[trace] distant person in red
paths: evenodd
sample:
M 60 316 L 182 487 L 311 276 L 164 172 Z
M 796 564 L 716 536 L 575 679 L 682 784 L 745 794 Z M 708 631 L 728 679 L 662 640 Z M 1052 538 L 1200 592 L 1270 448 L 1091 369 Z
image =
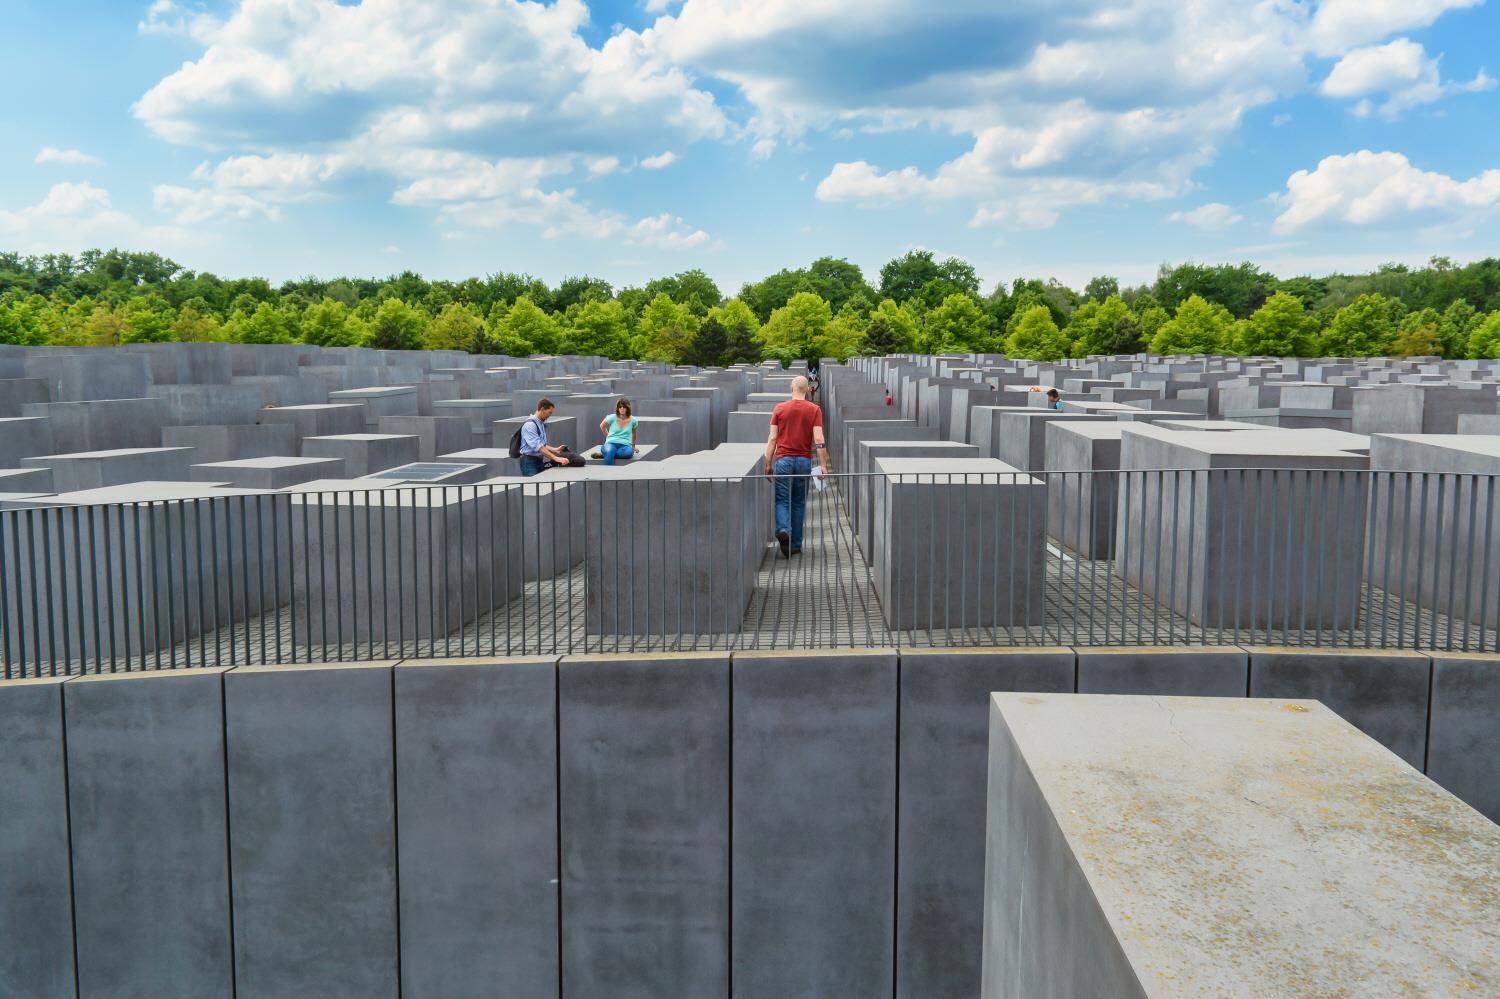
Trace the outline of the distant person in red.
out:
M 888 389 L 885 395 L 885 405 L 889 407 L 893 405 L 893 400 L 891 392 Z
M 816 451 L 823 474 L 829 472 L 821 409 L 807 400 L 810 385 L 807 378 L 799 376 L 791 384 L 791 398 L 777 405 L 772 413 L 765 455 L 765 473 L 775 475 L 775 514 L 776 536 L 783 558 L 800 555 L 802 547 L 806 497 L 812 466 L 812 455 Z

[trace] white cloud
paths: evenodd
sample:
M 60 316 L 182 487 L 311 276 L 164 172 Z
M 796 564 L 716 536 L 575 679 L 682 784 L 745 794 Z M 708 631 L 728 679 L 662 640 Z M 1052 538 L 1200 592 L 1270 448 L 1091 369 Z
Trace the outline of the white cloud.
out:
M 1396 33 L 1426 27 L 1448 11 L 1473 7 L 1482 4 L 1484 0 L 1321 0 L 1311 21 L 1308 33 L 1312 51 L 1319 56 L 1335 56 L 1356 47 L 1385 39 Z
M 280 210 L 260 199 L 243 193 L 222 191 L 210 188 L 192 188 L 170 185 L 153 186 L 153 206 L 158 210 L 172 215 L 178 225 L 199 225 L 210 222 L 231 221 L 248 221 L 260 218 L 275 221 L 280 219 Z
M 1316 223 L 1330 222 L 1361 226 L 1427 220 L 1450 220 L 1484 215 L 1500 205 L 1500 169 L 1489 170 L 1468 180 L 1457 180 L 1444 174 L 1418 169 L 1402 153 L 1362 151 L 1324 158 L 1313 171 L 1300 170 L 1288 178 L 1286 191 L 1275 199 L 1281 211 L 1274 224 L 1274 231 L 1285 234 Z
M 1281 113 L 1274 116 L 1271 121 L 1271 125 L 1278 128 L 1290 123 L 1293 119 L 1291 115 L 1286 113 Z
M 1450 94 L 1494 89 L 1495 81 L 1481 70 L 1468 84 L 1441 81 L 1439 58 L 1429 57 L 1422 45 L 1404 37 L 1382 45 L 1356 49 L 1343 56 L 1320 86 L 1320 92 L 1326 96 L 1338 98 L 1362 98 L 1353 108 L 1355 115 L 1364 116 L 1375 109 L 1371 96 L 1384 93 L 1388 98 L 1377 108 L 1382 116 L 1392 118 L 1415 106 L 1434 102 Z
M 827 202 L 850 201 L 868 205 L 906 200 L 923 196 L 932 189 L 933 183 L 913 167 L 882 173 L 879 168 L 864 161 L 836 163 L 828 175 L 818 184 L 815 193 L 819 200 Z
M 192 242 L 191 235 L 177 228 L 144 225 L 127 213 L 114 207 L 109 191 L 87 182 L 66 182 L 53 185 L 38 203 L 12 211 L 0 210 L 0 242 L 20 252 L 76 252 L 81 245 L 149 247 L 160 252 L 169 252 L 186 247 Z
M 1230 206 L 1220 203 L 1208 203 L 1188 211 L 1176 211 L 1167 216 L 1169 221 L 1181 223 L 1206 231 L 1219 231 L 1229 228 L 1242 221 L 1242 216 L 1236 213 Z
M 55 147 L 47 146 L 39 150 L 34 159 L 34 163 L 39 165 L 51 163 L 74 166 L 89 165 L 97 165 L 103 162 L 99 157 L 85 153 L 76 149 L 60 149 Z
M 280 203 L 308 200 L 338 183 L 388 181 L 395 204 L 443 206 L 476 203 L 489 219 L 538 220 L 554 235 L 575 230 L 566 220 L 576 199 L 571 189 L 547 191 L 543 182 L 570 173 L 586 178 L 610 174 L 640 157 L 666 165 L 662 147 L 728 136 L 734 130 L 709 92 L 649 44 L 644 33 L 621 29 L 595 49 L 579 35 L 590 16 L 584 0 L 379 0 L 352 6 L 331 0 L 245 0 L 223 19 L 190 18 L 169 0 L 157 0 L 141 30 L 182 30 L 203 45 L 203 53 L 157 83 L 134 105 L 135 116 L 168 141 L 227 151 L 229 155 L 194 172 L 198 190 L 178 188 L 165 197 L 184 210 L 247 217 Z
M 219 20 L 200 8 L 186 9 L 171 0 L 154 0 L 148 9 L 146 19 L 137 25 L 140 34 L 150 34 L 183 37 L 202 41 L 210 37 L 220 26 Z
M 629 228 L 625 241 L 635 244 L 667 250 L 677 250 L 697 248 L 710 242 L 709 234 L 700 229 L 693 229 L 682 219 L 665 213 L 658 216 L 641 219 Z
M 646 157 L 640 160 L 640 165 L 643 169 L 652 170 L 664 169 L 678 161 L 679 157 L 675 152 L 665 151 L 660 154 Z

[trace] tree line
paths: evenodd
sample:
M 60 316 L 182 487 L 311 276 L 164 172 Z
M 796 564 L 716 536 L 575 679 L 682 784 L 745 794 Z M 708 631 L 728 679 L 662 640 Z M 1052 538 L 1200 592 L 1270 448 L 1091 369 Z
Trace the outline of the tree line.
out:
M 1439 256 L 1420 269 L 1390 263 L 1370 273 L 1280 279 L 1254 265 L 1162 265 L 1154 281 L 1129 288 L 1104 275 L 1077 291 L 1055 280 L 1018 279 L 984 293 L 972 264 L 918 250 L 888 261 L 871 279 L 847 260 L 828 257 L 745 284 L 731 297 L 699 269 L 617 289 L 598 277 L 568 277 L 555 286 L 525 274 L 499 273 L 457 281 L 429 281 L 410 271 L 385 278 L 305 278 L 274 285 L 262 278 L 229 278 L 189 270 L 157 254 L 115 250 L 35 256 L 0 252 L 0 344 L 75 346 L 174 341 L 285 343 L 406 349 L 451 349 L 511 355 L 566 353 L 706 365 L 899 353 L 986 352 L 1042 360 L 1145 351 L 1166 354 L 1217 353 L 1284 356 L 1377 356 L 1500 357 L 1500 260 L 1492 258 L 1461 266 Z

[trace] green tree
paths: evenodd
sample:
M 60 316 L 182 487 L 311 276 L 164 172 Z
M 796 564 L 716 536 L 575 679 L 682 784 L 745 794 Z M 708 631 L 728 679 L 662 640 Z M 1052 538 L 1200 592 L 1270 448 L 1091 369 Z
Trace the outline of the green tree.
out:
M 759 335 L 767 355 L 781 357 L 785 360 L 798 358 L 813 359 L 817 357 L 816 345 L 832 319 L 831 309 L 822 298 L 812 292 L 798 292 L 785 305 L 771 314 L 770 320 L 761 328 Z
M 1005 353 L 1010 357 L 1046 361 L 1059 360 L 1068 356 L 1070 346 L 1067 335 L 1055 324 L 1050 310 L 1042 305 L 1033 305 L 1017 317 L 1012 331 L 1005 341 Z
M 343 301 L 325 297 L 322 301 L 309 307 L 303 316 L 301 327 L 304 342 L 315 346 L 356 346 L 365 342 L 368 332 L 363 322 L 357 318 Z
M 584 276 L 566 278 L 561 282 L 553 296 L 552 307 L 558 311 L 565 311 L 575 304 L 580 305 L 591 302 L 604 302 L 613 298 L 613 290 L 609 282 L 596 278 Z
M 925 350 L 930 353 L 959 352 L 982 352 L 993 346 L 987 318 L 974 298 L 970 294 L 958 293 L 948 296 L 934 309 L 925 316 L 923 326 L 923 338 Z
M 1444 356 L 1450 358 L 1458 358 L 1467 356 L 1467 347 L 1470 336 L 1483 318 L 1474 306 L 1465 299 L 1455 299 L 1443 312 L 1442 338 Z
M 687 305 L 674 302 L 664 291 L 656 295 L 643 309 L 637 334 L 641 355 L 644 359 L 674 364 L 679 363 L 687 352 L 699 324 Z
M 659 278 L 649 282 L 643 290 L 648 300 L 662 294 L 667 295 L 674 303 L 690 307 L 696 316 L 706 316 L 708 309 L 722 302 L 722 296 L 718 287 L 701 269 L 691 269 L 666 278 Z
M 1446 353 L 1445 346 L 1456 338 L 1452 330 L 1447 329 L 1443 314 L 1432 308 L 1425 308 L 1407 315 L 1397 324 L 1397 334 L 1388 349 L 1393 356 L 1440 356 Z
M 1232 316 L 1224 306 L 1209 302 L 1194 293 L 1180 304 L 1175 316 L 1160 327 L 1151 341 L 1151 351 L 1162 354 L 1203 354 L 1223 351 L 1232 322 Z
M 857 353 L 868 325 L 868 321 L 854 302 L 847 302 L 827 325 L 822 335 L 814 344 L 815 357 L 834 357 L 842 361 Z
M 531 353 L 550 354 L 556 350 L 560 332 L 557 321 L 534 302 L 529 295 L 520 295 L 514 302 L 497 324 L 494 333 L 503 353 L 514 356 L 524 356 Z
M 873 291 L 865 281 L 860 268 L 844 259 L 825 256 L 814 261 L 809 265 L 797 291 L 810 291 L 822 297 L 836 313 L 841 311 L 846 303 L 858 297 L 873 299 Z
M 1119 297 L 1120 293 L 1119 283 L 1117 279 L 1109 276 L 1096 276 L 1090 280 L 1084 288 L 1083 296 L 1086 300 L 1102 303 L 1112 297 Z
M 711 314 L 703 322 L 693 336 L 682 358 L 682 363 L 702 367 L 709 367 L 719 365 L 728 345 L 728 332 L 720 321 Z
M 1500 310 L 1483 317 L 1482 315 L 1470 334 L 1467 346 L 1469 358 L 1500 358 Z
M 1316 322 L 1307 314 L 1302 299 L 1285 292 L 1276 292 L 1249 319 L 1236 324 L 1231 344 L 1234 352 L 1243 355 L 1270 356 L 1306 356 L 1312 353 Z
M 481 352 L 475 349 L 481 344 L 484 334 L 484 321 L 477 307 L 469 304 L 449 302 L 427 326 L 424 343 L 428 349 L 441 350 L 457 350 Z
M 180 342 L 204 342 L 221 341 L 226 338 L 224 331 L 215 317 L 210 314 L 205 314 L 192 305 L 183 305 L 171 325 L 171 339 Z
M 402 298 L 390 297 L 380 303 L 370 324 L 369 333 L 369 347 L 386 350 L 418 350 L 424 346 L 426 331 L 429 321 L 428 316 L 418 308 L 408 305 Z
M 588 300 L 573 318 L 571 335 L 568 339 L 572 352 L 588 356 L 619 357 L 625 351 L 628 325 L 624 308 L 617 300 Z
M 149 300 L 144 298 L 135 298 L 126 305 L 123 325 L 120 335 L 120 343 L 149 343 L 166 342 L 171 339 L 171 319 L 166 313 L 155 308 Z
M 0 344 L 31 346 L 41 345 L 46 342 L 46 335 L 41 326 L 37 309 L 29 303 L 18 301 L 8 303 L 0 302 Z
M 729 328 L 724 351 L 719 362 L 723 367 L 740 363 L 757 364 L 762 360 L 762 353 L 757 334 L 748 324 L 741 322 Z
M 1338 311 L 1324 332 L 1321 344 L 1322 355 L 1330 357 L 1359 357 L 1384 355 L 1388 349 L 1394 332 L 1390 316 L 1390 300 L 1376 292 L 1359 296 Z
M 231 340 L 242 343 L 287 343 L 293 341 L 283 314 L 269 302 L 260 302 L 249 315 L 242 311 L 236 311 L 225 326 Z
M 721 305 L 709 310 L 707 318 L 715 319 L 728 331 L 743 323 L 753 335 L 761 328 L 761 321 L 749 304 L 739 298 L 727 300 Z
M 859 347 L 859 353 L 866 356 L 884 356 L 909 351 L 909 345 L 894 329 L 886 316 L 877 312 L 869 319 L 863 339 Z
M 1133 318 L 1129 309 L 1117 293 L 1100 300 L 1089 299 L 1069 316 L 1067 331 L 1073 343 L 1073 352 L 1076 357 L 1117 353 L 1121 324 Z

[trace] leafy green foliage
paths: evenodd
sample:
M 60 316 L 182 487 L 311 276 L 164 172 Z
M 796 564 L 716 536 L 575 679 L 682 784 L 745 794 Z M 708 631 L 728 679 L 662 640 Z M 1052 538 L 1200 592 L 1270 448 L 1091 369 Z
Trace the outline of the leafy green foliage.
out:
M 1219 352 L 1225 349 L 1233 318 L 1225 307 L 1209 302 L 1194 293 L 1181 304 L 1173 318 L 1161 325 L 1150 341 L 1150 350 L 1162 354 L 1198 354 Z
M 1058 328 L 1049 309 L 1043 305 L 1034 305 L 1016 317 L 1013 329 L 1005 341 L 1005 353 L 1010 357 L 1047 361 L 1059 360 L 1069 355 L 1070 345 L 1067 334 Z

